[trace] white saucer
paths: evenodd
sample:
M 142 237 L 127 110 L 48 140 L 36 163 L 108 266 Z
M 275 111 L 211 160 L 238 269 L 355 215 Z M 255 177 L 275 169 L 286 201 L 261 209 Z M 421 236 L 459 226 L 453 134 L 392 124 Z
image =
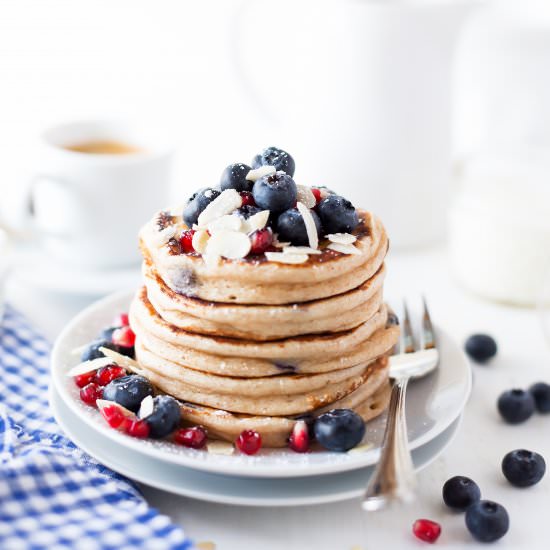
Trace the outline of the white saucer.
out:
M 318 504 L 340 501 L 360 497 L 373 470 L 372 466 L 336 474 L 283 479 L 254 478 L 235 476 L 227 476 L 202 472 L 176 464 L 171 464 L 135 451 L 113 441 L 75 415 L 72 409 L 65 404 L 53 387 L 49 400 L 57 422 L 69 437 L 81 448 L 104 465 L 132 479 L 153 487 L 176 494 L 217 503 L 254 506 L 292 506 Z M 460 424 L 460 416 L 436 437 L 412 452 L 414 464 L 417 470 L 424 468 L 436 459 L 450 443 L 454 437 Z
M 119 447 L 128 449 L 136 455 L 144 455 L 169 463 L 214 473 L 256 477 L 299 477 L 338 473 L 376 464 L 385 423 L 385 415 L 368 423 L 366 438 L 373 446 L 362 452 L 338 453 L 326 451 L 299 454 L 287 449 L 262 449 L 255 457 L 237 453 L 227 456 L 189 449 L 164 441 L 135 439 L 109 427 L 102 418 L 98 411 L 84 404 L 79 398 L 77 385 L 65 373 L 79 361 L 71 351 L 91 341 L 110 321 L 116 313 L 127 310 L 131 297 L 128 293 L 119 293 L 99 301 L 87 308 L 68 324 L 59 337 L 52 352 L 52 379 L 58 394 L 73 413 L 99 434 L 109 439 Z M 437 338 L 441 356 L 440 368 L 425 378 L 411 382 L 407 396 L 407 420 L 410 445 L 413 450 L 439 436 L 461 413 L 471 390 L 471 373 L 469 363 L 459 346 L 443 331 L 437 329 Z

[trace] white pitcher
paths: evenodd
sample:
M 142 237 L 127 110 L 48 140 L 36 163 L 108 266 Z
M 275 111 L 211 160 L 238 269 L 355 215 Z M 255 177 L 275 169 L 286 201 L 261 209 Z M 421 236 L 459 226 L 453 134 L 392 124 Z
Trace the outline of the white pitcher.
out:
M 451 163 L 451 80 L 454 50 L 464 18 L 476 3 L 472 1 L 419 0 L 415 1 L 329 0 L 249 0 L 241 5 L 233 31 L 236 68 L 251 105 L 263 119 L 272 144 L 289 150 L 297 162 L 296 179 L 302 183 L 332 187 L 353 202 L 377 213 L 384 220 L 394 245 L 405 246 L 430 243 L 444 236 L 445 210 Z

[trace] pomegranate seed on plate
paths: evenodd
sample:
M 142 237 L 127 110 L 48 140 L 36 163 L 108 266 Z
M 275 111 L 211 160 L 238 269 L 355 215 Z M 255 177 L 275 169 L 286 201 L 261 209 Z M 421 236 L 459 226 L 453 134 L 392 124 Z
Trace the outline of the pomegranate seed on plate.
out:
M 182 232 L 180 239 L 180 245 L 183 253 L 189 253 L 194 252 L 194 248 L 192 242 L 193 236 L 196 231 L 192 230 L 186 230 Z
M 133 331 L 129 326 L 125 326 L 117 329 L 113 332 L 112 337 L 112 342 L 117 345 L 124 347 L 133 347 L 135 343 L 135 335 Z
M 114 404 L 101 408 L 101 414 L 107 422 L 112 428 L 116 428 L 123 427 L 128 424 L 125 422 L 127 418 L 117 405 Z M 129 423 L 131 421 L 128 419 Z
M 433 521 L 426 519 L 419 519 L 414 522 L 413 527 L 413 532 L 416 537 L 426 542 L 433 543 L 437 540 L 441 533 L 441 526 L 437 523 Z
M 173 438 L 175 442 L 189 448 L 199 449 L 205 446 L 207 439 L 207 432 L 202 426 L 195 426 L 193 427 L 180 429 L 175 432 Z
M 309 436 L 308 427 L 305 421 L 301 420 L 295 423 L 294 427 L 289 439 L 289 447 L 294 451 L 299 453 L 303 453 L 308 451 L 309 445 Z
M 236 440 L 236 445 L 239 450 L 243 453 L 250 455 L 254 455 L 260 450 L 262 442 L 261 435 L 257 432 L 253 430 L 244 430 L 238 437 Z
M 94 382 L 101 386 L 105 386 L 115 379 L 126 375 L 125 369 L 119 366 L 113 364 L 101 368 L 96 372 Z
M 316 200 L 317 205 L 321 200 L 322 196 L 321 195 L 321 190 L 317 188 L 311 188 L 311 190 Z
M 102 399 L 103 389 L 95 383 L 91 382 L 85 386 L 80 390 L 80 397 L 83 402 L 91 406 L 96 406 L 96 399 Z
M 93 381 L 96 374 L 95 370 L 86 373 L 74 376 L 74 380 L 76 385 L 80 388 L 82 388 L 88 384 Z
M 240 194 L 242 201 L 242 206 L 246 206 L 248 205 L 252 206 L 256 206 L 256 204 L 253 196 L 251 192 L 245 191 L 241 191 Z
M 118 327 L 129 326 L 129 321 L 128 314 L 126 313 L 120 313 L 113 319 L 112 326 L 114 327 Z
M 127 434 L 137 438 L 146 438 L 149 436 L 150 430 L 149 426 L 145 420 L 129 420 L 129 423 L 125 426 L 125 430 Z
M 267 251 L 270 247 L 272 243 L 273 239 L 273 235 L 271 229 L 267 228 L 262 229 L 254 231 L 250 237 L 251 239 L 251 248 L 250 252 L 253 254 L 261 254 Z

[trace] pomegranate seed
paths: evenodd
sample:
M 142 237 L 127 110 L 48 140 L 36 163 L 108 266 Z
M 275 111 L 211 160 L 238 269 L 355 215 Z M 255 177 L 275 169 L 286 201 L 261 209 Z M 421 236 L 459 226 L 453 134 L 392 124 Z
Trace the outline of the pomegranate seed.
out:
M 317 188 L 311 188 L 311 190 L 316 200 L 317 205 L 321 200 L 322 196 L 321 195 L 321 190 Z
M 135 334 L 129 326 L 125 326 L 117 329 L 113 332 L 112 337 L 112 342 L 117 345 L 124 347 L 133 347 L 135 343 Z
M 207 432 L 202 426 L 195 426 L 193 427 L 180 429 L 175 432 L 173 437 L 175 442 L 186 447 L 197 449 L 203 448 L 205 446 L 207 438 Z
M 192 242 L 193 236 L 196 231 L 192 230 L 187 230 L 183 231 L 181 235 L 180 240 L 181 249 L 183 253 L 189 253 L 194 252 L 194 248 Z
M 83 402 L 91 406 L 96 406 L 96 400 L 102 398 L 103 392 L 102 388 L 96 384 L 92 382 L 83 387 L 80 391 L 80 397 Z
M 248 455 L 253 455 L 257 453 L 260 449 L 262 444 L 261 435 L 257 432 L 253 430 L 244 430 L 238 437 L 236 441 L 236 445 L 239 450 L 244 453 Z
M 94 380 L 94 379 L 96 372 L 94 369 L 93 371 L 75 376 L 74 379 L 76 385 L 80 388 L 82 388 Z
M 107 422 L 112 428 L 123 428 L 128 425 L 128 422 L 131 422 L 124 414 L 117 405 L 111 405 L 102 408 L 101 413 L 104 418 Z
M 441 533 L 441 526 L 437 523 L 433 521 L 426 519 L 419 519 L 414 522 L 413 527 L 413 532 L 416 537 L 426 542 L 433 543 L 437 540 Z
M 300 420 L 295 423 L 294 427 L 289 439 L 289 447 L 294 451 L 299 453 L 303 453 L 308 451 L 309 445 L 309 438 L 308 427 L 304 420 Z
M 125 432 L 129 435 L 138 438 L 147 438 L 150 432 L 150 428 L 148 424 L 145 420 L 130 420 L 128 424 L 125 427 Z
M 120 313 L 113 319 L 112 326 L 114 327 L 118 327 L 129 326 L 129 321 L 128 314 L 126 313 Z
M 115 379 L 126 375 L 125 369 L 119 366 L 113 364 L 100 368 L 96 373 L 95 377 L 94 382 L 101 386 L 105 386 Z
M 254 231 L 251 236 L 251 254 L 261 254 L 268 250 L 272 243 L 273 239 L 273 235 L 271 229 L 267 228 L 262 229 Z
M 256 204 L 253 196 L 251 192 L 245 191 L 241 191 L 240 194 L 242 201 L 242 206 L 246 206 L 248 205 L 252 206 L 256 206 Z

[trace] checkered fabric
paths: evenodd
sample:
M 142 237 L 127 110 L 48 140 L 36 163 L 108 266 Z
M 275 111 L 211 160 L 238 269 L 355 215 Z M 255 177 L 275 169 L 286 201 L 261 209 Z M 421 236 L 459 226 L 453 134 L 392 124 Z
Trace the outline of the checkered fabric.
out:
M 186 538 L 182 530 L 167 518 L 148 506 L 136 486 L 126 479 L 94 461 L 63 435 L 50 414 L 48 403 L 48 343 L 31 328 L 22 316 L 8 306 L 0 330 L 0 550 L 59 550 L 63 549 L 94 550 L 187 550 L 193 548 L 192 542 Z

